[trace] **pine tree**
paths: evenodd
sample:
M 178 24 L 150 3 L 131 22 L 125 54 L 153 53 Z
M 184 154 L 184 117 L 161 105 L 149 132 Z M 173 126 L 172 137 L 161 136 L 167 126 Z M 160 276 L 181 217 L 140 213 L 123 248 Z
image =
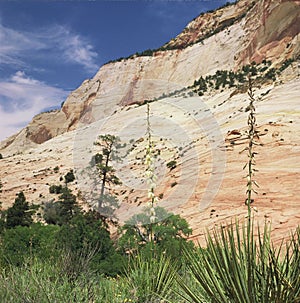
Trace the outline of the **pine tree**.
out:
M 33 211 L 30 207 L 28 202 L 26 200 L 24 193 L 21 191 L 17 196 L 13 205 L 13 206 L 7 209 L 6 220 L 6 227 L 9 228 L 13 228 L 17 226 L 31 226 L 29 225 L 33 223 L 32 215 Z
M 58 202 L 60 206 L 61 214 L 61 220 L 62 220 L 61 224 L 65 224 L 69 223 L 74 216 L 80 212 L 80 208 L 78 205 L 76 200 L 76 196 L 72 194 L 71 190 L 66 187 L 62 188 L 62 193 L 59 197 L 59 201 Z
M 100 135 L 97 142 L 94 143 L 102 148 L 101 153 L 97 153 L 94 157 L 94 160 L 100 180 L 101 184 L 100 196 L 98 200 L 98 210 L 100 214 L 104 214 L 104 216 L 112 216 L 113 212 L 118 205 L 115 197 L 110 192 L 113 186 L 122 184 L 121 182 L 115 173 L 115 169 L 111 165 L 112 160 L 119 160 L 117 149 L 121 147 L 120 142 L 120 138 L 116 136 L 107 134 L 105 135 Z

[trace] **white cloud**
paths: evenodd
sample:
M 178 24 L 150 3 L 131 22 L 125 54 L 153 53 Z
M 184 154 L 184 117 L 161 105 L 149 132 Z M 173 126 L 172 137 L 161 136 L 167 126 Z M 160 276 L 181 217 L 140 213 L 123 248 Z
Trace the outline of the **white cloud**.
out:
M 50 86 L 38 80 L 26 76 L 24 72 L 18 71 L 7 81 L 0 81 L 0 141 L 17 132 L 31 120 L 33 116 L 65 99 L 69 92 L 62 90 L 62 89 Z
M 0 20 L 0 69 L 4 70 L 8 67 L 13 70 L 19 70 L 13 75 L 6 79 L 0 77 L 0 141 L 18 131 L 23 127 L 31 120 L 33 116 L 54 105 L 58 104 L 66 98 L 69 92 L 59 88 L 51 86 L 46 83 L 30 77 L 20 70 L 24 69 L 29 70 L 43 70 L 43 63 L 46 63 L 46 68 L 49 68 L 49 62 L 67 66 L 76 65 L 83 67 L 87 72 L 95 72 L 98 68 L 96 61 L 98 55 L 94 50 L 93 45 L 84 37 L 70 30 L 64 26 L 58 25 L 54 25 L 46 29 L 42 28 L 31 32 L 21 31 L 6 27 L 2 25 Z M 41 65 L 35 62 L 42 62 Z
M 64 56 L 68 61 L 80 64 L 84 66 L 87 70 L 91 71 L 95 71 L 99 66 L 95 62 L 98 55 L 93 49 L 93 46 L 86 41 L 82 36 L 76 35 L 71 34 L 65 27 L 61 27 L 60 34 L 56 37 L 56 41 L 60 48 L 63 52 Z
M 0 65 L 6 64 L 22 67 L 30 65 L 29 60 L 37 54 L 45 60 L 56 60 L 59 58 L 63 58 L 68 64 L 78 64 L 84 67 L 89 72 L 95 72 L 99 66 L 95 63 L 98 55 L 89 41 L 81 35 L 74 33 L 64 26 L 58 25 L 54 25 L 46 29 L 40 29 L 33 32 L 21 32 L 4 26 L 0 24 Z

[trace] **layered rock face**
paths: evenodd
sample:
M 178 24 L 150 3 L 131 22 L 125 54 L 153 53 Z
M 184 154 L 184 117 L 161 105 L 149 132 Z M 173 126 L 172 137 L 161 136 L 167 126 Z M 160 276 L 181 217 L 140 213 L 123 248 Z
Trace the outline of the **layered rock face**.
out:
M 31 123 L 18 134 L 1 143 L 0 151 L 4 157 L 0 162 L 0 179 L 3 185 L 1 196 L 4 208 L 10 206 L 17 192 L 23 190 L 28 200 L 37 203 L 54 199 L 49 193 L 49 185 L 56 184 L 71 169 L 75 169 L 77 181 L 70 185 L 82 203 L 94 203 L 88 194 L 88 184 L 84 170 L 97 150 L 93 144 L 99 134 L 114 134 L 119 136 L 128 147 L 123 164 L 114 163 L 123 185 L 116 189 L 121 204 L 118 213 L 121 223 L 147 204 L 147 192 L 143 173 L 145 168 L 143 163 L 146 126 L 145 121 L 146 113 L 145 106 L 139 106 L 143 101 L 161 97 L 159 101 L 151 102 L 151 124 L 156 151 L 158 155 L 156 166 L 158 181 L 156 192 L 161 198 L 160 204 L 186 218 L 194 230 L 193 239 L 203 239 L 205 228 L 210 228 L 219 223 L 228 222 L 235 216 L 244 217 L 248 211 L 245 206 L 246 172 L 242 169 L 248 156 L 241 152 L 247 143 L 247 111 L 248 97 L 245 91 L 234 88 L 227 88 L 209 91 L 200 98 L 189 89 L 184 96 L 179 94 L 167 97 L 169 93 L 191 85 L 201 76 L 212 75 L 218 70 L 238 70 L 242 65 L 271 59 L 273 67 L 280 67 L 285 60 L 290 58 L 295 61 L 279 76 L 276 82 L 270 81 L 255 87 L 258 126 L 261 146 L 257 146 L 257 165 L 259 169 L 256 178 L 260 186 L 258 195 L 254 197 L 258 220 L 271 220 L 275 236 L 278 240 L 299 223 L 300 215 L 298 198 L 300 168 L 298 162 L 300 141 L 299 132 L 299 83 L 299 63 L 296 59 L 299 55 L 299 1 L 250 1 L 242 0 L 235 4 L 201 16 L 191 22 L 183 32 L 150 56 L 135 57 L 103 65 L 93 79 L 84 81 L 81 86 L 69 95 L 61 110 L 37 115 Z M 173 170 L 169 170 L 165 164 L 175 159 L 177 164 Z
M 227 6 L 216 11 L 201 15 L 187 25 L 182 33 L 161 48 L 164 50 L 154 51 L 152 56 L 133 57 L 129 59 L 104 65 L 92 79 L 84 81 L 81 86 L 70 94 L 59 113 L 39 115 L 19 134 L 10 138 L 0 145 L 0 149 L 5 147 L 9 150 L 19 151 L 29 146 L 42 143 L 55 136 L 76 128 L 81 119 L 87 122 L 102 118 L 111 114 L 120 107 L 154 98 L 189 85 L 201 76 L 212 74 L 217 70 L 236 70 L 244 65 L 255 61 L 259 63 L 263 60 L 271 60 L 275 66 L 290 58 L 296 58 L 300 52 L 299 40 L 300 6 L 299 1 L 270 0 L 256 1 L 241 0 L 234 5 Z M 17 143 L 8 148 L 16 139 Z

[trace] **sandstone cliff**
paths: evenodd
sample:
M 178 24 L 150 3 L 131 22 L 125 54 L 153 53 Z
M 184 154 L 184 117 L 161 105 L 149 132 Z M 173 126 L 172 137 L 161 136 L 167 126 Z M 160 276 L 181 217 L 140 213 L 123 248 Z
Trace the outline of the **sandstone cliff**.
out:
M 10 138 L 0 145 L 0 149 L 7 148 L 2 152 L 11 151 L 16 152 L 35 144 L 39 144 L 59 134 L 76 128 L 80 120 L 91 121 L 110 115 L 120 107 L 148 100 L 192 84 L 197 79 L 203 75 L 212 74 L 219 69 L 236 70 L 242 66 L 253 61 L 259 63 L 263 60 L 271 60 L 275 66 L 290 58 L 295 58 L 300 54 L 299 37 L 300 9 L 299 1 L 273 0 L 254 1 L 242 0 L 236 3 L 212 12 L 201 15 L 187 25 L 183 32 L 160 49 L 153 52 L 152 56 L 133 56 L 129 59 L 115 62 L 102 66 L 99 71 L 92 79 L 84 81 L 80 87 L 70 94 L 59 113 L 38 115 L 25 129 L 16 136 Z M 8 148 L 15 140 L 17 143 Z
M 291 58 L 293 62 L 277 76 L 277 81 L 256 82 L 255 93 L 257 100 L 257 121 L 261 136 L 261 145 L 257 147 L 257 165 L 260 171 L 257 175 L 260 188 L 254 204 L 260 221 L 269 220 L 275 233 L 275 239 L 280 239 L 299 223 L 299 181 L 300 168 L 298 162 L 300 141 L 299 132 L 299 55 L 299 1 L 250 1 L 242 0 L 235 4 L 201 16 L 191 22 L 183 32 L 151 56 L 136 56 L 104 65 L 92 79 L 86 81 L 67 98 L 61 110 L 36 116 L 31 123 L 18 134 L 1 143 L 0 178 L 3 184 L 2 198 L 4 209 L 11 204 L 16 193 L 23 190 L 28 200 L 37 203 L 54 199 L 49 193 L 49 185 L 60 183 L 59 179 L 71 169 L 75 169 L 77 180 L 71 187 L 82 202 L 93 202 L 88 194 L 88 181 L 84 171 L 96 150 L 93 144 L 99 134 L 111 133 L 120 136 L 129 148 L 126 161 L 117 165 L 117 171 L 123 183 L 117 190 L 121 204 L 118 215 L 122 222 L 141 209 L 147 200 L 143 170 L 145 123 L 145 106 L 139 106 L 143 101 L 161 97 L 151 104 L 151 119 L 156 149 L 159 155 L 156 167 L 158 178 L 157 194 L 161 197 L 160 204 L 188 219 L 194 231 L 195 238 L 202 237 L 206 228 L 210 228 L 219 223 L 229 222 L 233 216 L 244 217 L 247 211 L 244 204 L 245 196 L 245 173 L 242 169 L 246 160 L 246 154 L 240 153 L 246 144 L 247 112 L 248 97 L 243 87 L 229 87 L 208 90 L 200 99 L 191 86 L 201 76 L 212 75 L 219 70 L 236 70 L 253 61 L 272 60 L 271 67 L 281 67 L 285 60 Z M 165 165 L 172 159 L 176 159 L 177 165 L 171 172 Z M 174 90 L 178 93 L 168 97 Z

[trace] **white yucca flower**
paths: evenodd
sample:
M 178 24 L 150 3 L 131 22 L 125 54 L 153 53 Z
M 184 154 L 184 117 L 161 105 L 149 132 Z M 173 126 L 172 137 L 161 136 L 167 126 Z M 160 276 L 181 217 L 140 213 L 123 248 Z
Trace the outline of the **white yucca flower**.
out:
M 156 186 L 156 183 L 152 180 L 150 180 L 149 188 L 152 192 L 155 188 Z
M 153 192 L 152 191 L 148 191 L 148 198 L 153 199 L 155 198 L 155 196 Z
M 158 201 L 158 198 L 156 197 L 154 192 L 156 187 L 157 176 L 155 174 L 155 162 L 154 164 L 155 159 L 153 155 L 152 142 L 151 135 L 150 118 L 149 120 L 150 114 L 150 108 L 148 103 L 147 106 L 147 124 L 148 144 L 146 150 L 145 162 L 146 168 L 145 174 L 148 187 L 148 199 L 151 200 L 147 203 L 150 208 L 150 224 L 152 224 L 156 223 L 157 218 L 156 216 L 155 205 Z M 154 237 L 152 233 L 152 226 L 151 229 L 150 241 L 154 241 Z
M 152 176 L 152 172 L 147 170 L 145 173 L 145 176 L 148 178 L 150 178 Z M 147 183 L 148 181 L 149 179 L 147 179 Z
M 151 215 L 154 216 L 156 214 L 155 209 L 154 207 L 151 207 L 150 212 Z
M 151 224 L 155 223 L 156 219 L 156 217 L 155 216 L 151 216 L 150 219 L 150 223 L 153 223 Z

